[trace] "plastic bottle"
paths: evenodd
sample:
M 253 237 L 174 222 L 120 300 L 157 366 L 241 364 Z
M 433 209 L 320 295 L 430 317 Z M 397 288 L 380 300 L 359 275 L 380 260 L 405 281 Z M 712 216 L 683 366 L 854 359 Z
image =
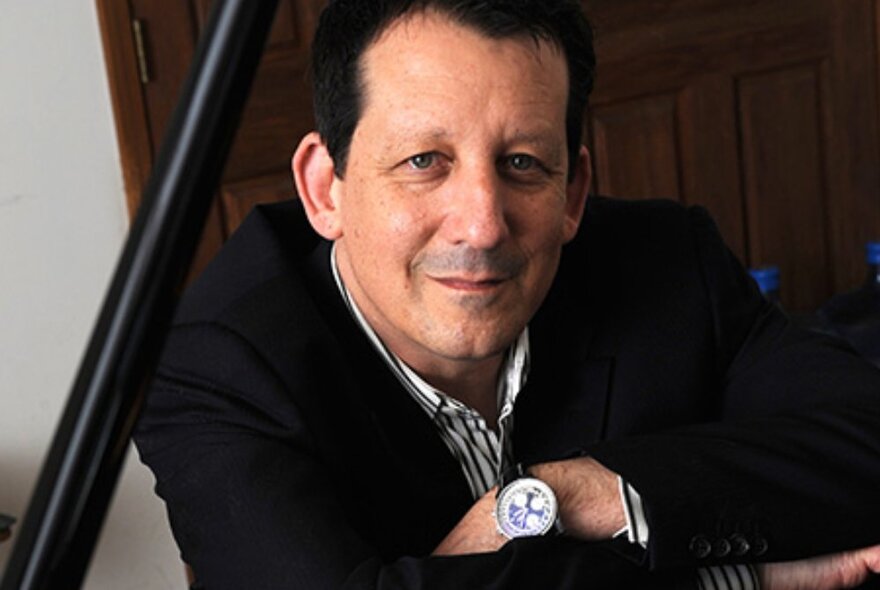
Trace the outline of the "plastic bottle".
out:
M 748 272 L 756 282 L 761 292 L 768 301 L 779 304 L 780 302 L 780 272 L 778 266 L 768 265 L 749 269 Z
M 853 347 L 875 365 L 880 366 L 880 240 L 866 244 L 867 279 L 862 287 L 854 291 L 835 296 L 824 305 L 819 312 L 825 322 L 829 325 L 841 336 L 850 342 Z

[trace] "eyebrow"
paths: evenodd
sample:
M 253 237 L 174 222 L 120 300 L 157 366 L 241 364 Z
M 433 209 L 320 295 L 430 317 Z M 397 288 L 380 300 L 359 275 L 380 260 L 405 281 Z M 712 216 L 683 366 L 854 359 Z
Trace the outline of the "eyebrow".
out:
M 534 132 L 516 131 L 509 139 L 509 141 L 536 144 L 548 148 L 554 148 L 558 145 L 553 134 L 548 131 Z
M 402 144 L 425 141 L 437 141 L 444 140 L 449 137 L 449 133 L 441 128 L 436 128 L 425 131 L 404 127 L 397 127 L 394 131 L 383 143 L 382 147 L 384 152 L 389 152 L 401 146 Z
M 542 150 L 546 152 L 556 163 L 561 164 L 561 155 L 567 151 L 567 142 L 559 142 L 550 131 L 534 132 L 518 131 L 513 134 L 509 140 L 512 144 L 520 142 L 538 146 Z
M 414 138 L 420 140 L 424 139 L 431 140 L 443 140 L 448 138 L 452 135 L 443 128 L 432 128 L 427 130 L 415 129 L 404 127 L 402 127 L 395 131 L 395 138 L 403 138 L 410 139 Z

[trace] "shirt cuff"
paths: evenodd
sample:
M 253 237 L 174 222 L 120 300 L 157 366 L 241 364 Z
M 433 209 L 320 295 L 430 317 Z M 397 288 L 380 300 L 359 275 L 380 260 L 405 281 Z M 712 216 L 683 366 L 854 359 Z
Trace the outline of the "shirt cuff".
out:
M 697 571 L 698 590 L 759 590 L 760 586 L 754 568 L 750 565 L 725 565 L 700 568 Z
M 637 491 L 622 478 L 618 476 L 618 485 L 621 501 L 624 511 L 626 522 L 626 526 L 613 535 L 615 538 L 626 535 L 630 543 L 637 544 L 643 548 L 647 548 L 649 536 L 649 529 L 642 504 L 641 498 Z

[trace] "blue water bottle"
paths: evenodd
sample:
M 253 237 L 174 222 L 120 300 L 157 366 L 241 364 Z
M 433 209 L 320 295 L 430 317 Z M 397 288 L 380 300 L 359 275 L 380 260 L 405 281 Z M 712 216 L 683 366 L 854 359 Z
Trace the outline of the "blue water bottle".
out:
M 776 266 L 768 265 L 749 269 L 748 272 L 756 282 L 761 292 L 768 301 L 779 304 L 780 302 L 780 269 Z
M 866 246 L 867 278 L 862 287 L 854 291 L 835 296 L 822 307 L 820 314 L 829 325 L 858 351 L 875 365 L 880 366 L 880 241 L 871 241 Z

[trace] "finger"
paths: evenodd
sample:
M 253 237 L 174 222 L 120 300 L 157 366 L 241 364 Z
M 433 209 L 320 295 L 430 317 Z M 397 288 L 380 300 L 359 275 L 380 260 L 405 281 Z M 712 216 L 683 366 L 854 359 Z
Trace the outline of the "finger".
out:
M 861 555 L 860 556 L 866 566 L 871 572 L 876 574 L 880 573 L 880 544 L 860 551 Z

